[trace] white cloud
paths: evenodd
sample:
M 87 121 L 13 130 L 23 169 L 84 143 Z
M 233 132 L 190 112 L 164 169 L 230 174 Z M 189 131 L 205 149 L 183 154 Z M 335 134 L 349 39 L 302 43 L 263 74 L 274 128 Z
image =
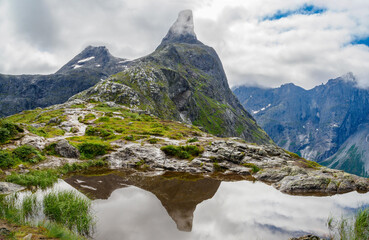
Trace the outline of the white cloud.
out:
M 155 1 L 143 0 L 130 1 L 118 0 L 107 1 L 97 0 L 67 1 L 45 0 L 32 1 L 32 6 L 26 8 L 23 1 L 15 0 L 2 0 L 0 4 L 0 31 L 2 35 L 0 42 L 0 72 L 16 74 L 27 73 L 49 73 L 54 72 L 88 45 L 106 45 L 115 56 L 126 58 L 136 58 L 150 53 L 156 48 L 181 10 L 191 8 L 194 12 L 195 30 L 199 40 L 215 48 L 222 60 L 231 86 L 243 84 L 258 85 L 273 87 L 289 82 L 309 88 L 350 71 L 356 75 L 363 86 L 369 86 L 369 47 L 362 45 L 352 45 L 348 44 L 356 37 L 367 37 L 369 33 L 369 2 L 362 0 L 319 0 L 313 1 L 279 0 L 254 0 L 246 1 L 236 0 L 224 1 L 220 0 L 180 1 L 159 0 Z M 297 9 L 305 3 L 328 9 L 325 13 L 312 15 L 293 15 L 273 21 L 263 21 L 264 16 L 271 16 L 279 10 L 284 11 Z

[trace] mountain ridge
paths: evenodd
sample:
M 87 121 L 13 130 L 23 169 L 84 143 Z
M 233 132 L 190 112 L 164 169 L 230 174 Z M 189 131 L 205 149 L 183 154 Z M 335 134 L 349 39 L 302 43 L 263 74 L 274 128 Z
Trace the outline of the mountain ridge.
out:
M 306 90 L 294 85 L 293 90 L 289 89 L 293 85 L 284 85 L 278 88 L 267 89 L 263 89 L 255 87 L 239 87 L 233 90 L 247 110 L 251 112 L 258 122 L 278 145 L 293 152 L 295 152 L 308 159 L 315 160 L 324 164 L 328 164 L 325 160 L 337 153 L 347 140 L 357 132 L 360 125 L 369 122 L 369 116 L 368 106 L 369 98 L 369 91 L 358 87 L 356 79 L 352 73 L 349 73 L 334 79 L 330 79 L 326 84 L 318 85 L 312 89 Z M 362 171 L 354 173 L 363 175 Z

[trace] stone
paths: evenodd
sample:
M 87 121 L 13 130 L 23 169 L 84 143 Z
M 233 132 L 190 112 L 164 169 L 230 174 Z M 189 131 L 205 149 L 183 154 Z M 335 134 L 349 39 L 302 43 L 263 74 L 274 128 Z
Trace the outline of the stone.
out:
M 12 183 L 8 182 L 0 182 L 0 195 L 3 194 L 9 194 L 25 189 L 25 187 Z
M 60 119 L 56 117 L 55 118 L 51 118 L 48 122 L 47 124 L 50 125 L 58 125 L 62 122 L 61 119 Z
M 1 227 L 0 228 L 0 236 L 8 236 L 11 232 L 9 229 L 3 226 Z
M 63 139 L 58 142 L 57 143 L 55 147 L 55 152 L 61 156 L 63 157 L 70 158 L 79 158 L 80 156 L 78 149 L 71 145 L 67 140 Z

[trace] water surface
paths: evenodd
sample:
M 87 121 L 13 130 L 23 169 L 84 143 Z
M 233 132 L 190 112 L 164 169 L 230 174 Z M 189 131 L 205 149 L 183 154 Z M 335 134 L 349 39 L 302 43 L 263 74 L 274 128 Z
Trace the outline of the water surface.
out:
M 244 181 L 236 181 L 228 182 L 208 178 L 190 177 L 181 177 L 145 176 L 126 173 L 115 173 L 102 176 L 72 176 L 65 181 L 93 199 L 93 207 L 97 222 L 94 239 L 130 239 L 134 240 L 147 239 L 247 239 L 287 239 L 291 237 L 311 233 L 327 237 L 328 231 L 326 224 L 328 217 L 332 216 L 339 217 L 352 215 L 356 210 L 364 205 L 369 205 L 369 194 L 360 194 L 355 192 L 339 195 L 321 197 L 313 196 L 295 196 L 284 194 L 270 186 L 260 182 Z

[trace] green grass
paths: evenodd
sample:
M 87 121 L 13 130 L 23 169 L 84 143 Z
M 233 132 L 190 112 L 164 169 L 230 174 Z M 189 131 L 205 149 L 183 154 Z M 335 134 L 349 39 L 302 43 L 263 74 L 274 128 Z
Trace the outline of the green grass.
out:
M 28 126 L 27 129 L 29 131 L 32 133 L 42 137 L 49 138 L 59 136 L 63 136 L 65 133 L 65 131 L 57 127 L 46 125 L 48 126 L 36 128 L 32 126 Z
M 88 236 L 90 232 L 91 228 L 93 224 L 93 217 L 91 213 L 91 201 L 73 191 L 63 191 L 61 192 L 52 192 L 47 194 L 44 198 L 43 204 L 44 208 L 44 213 L 47 218 L 58 223 L 62 224 L 71 230 L 76 230 L 80 235 Z
M 45 159 L 45 157 L 41 155 L 41 154 L 35 147 L 28 145 L 23 145 L 21 146 L 16 148 L 13 152 L 13 157 L 23 162 L 33 163 L 37 163 Z
M 0 150 L 0 169 L 7 169 L 12 167 L 16 165 L 16 161 L 13 157 L 10 151 Z
M 259 172 L 261 169 L 256 165 L 252 163 L 243 163 L 245 164 L 241 164 L 244 166 L 252 169 L 252 172 L 255 173 Z
M 350 219 L 346 218 L 342 218 L 338 220 L 331 217 L 327 220 L 327 225 L 331 233 L 331 238 L 345 240 L 365 240 L 369 239 L 369 208 L 364 209 L 359 209 L 354 216 L 354 217 Z
M 24 132 L 24 130 L 19 126 L 18 125 L 11 122 L 0 119 L 0 144 L 3 143 L 4 143 L 14 138 L 20 133 Z
M 22 213 L 25 218 L 28 219 L 36 215 L 39 209 L 40 209 L 40 205 L 37 199 L 36 195 L 32 194 L 28 196 L 26 196 L 24 197 L 21 205 L 22 207 Z
M 85 238 L 73 232 L 62 225 L 54 222 L 47 221 L 38 225 L 47 229 L 47 231 L 46 235 L 51 238 L 56 238 L 62 240 L 84 240 Z
M 165 154 L 169 156 L 173 156 L 182 159 L 192 159 L 197 156 L 198 156 L 204 151 L 203 148 L 194 145 L 178 146 L 173 145 L 169 145 L 167 146 L 163 146 L 161 149 Z
M 31 172 L 25 174 L 15 173 L 14 172 L 10 175 L 6 176 L 5 181 L 10 182 L 24 186 L 28 187 L 32 186 L 36 186 L 41 188 L 44 189 L 53 185 L 58 179 L 58 172 L 55 170 L 50 169 L 46 170 L 37 170 L 29 171 Z
M 187 140 L 187 144 L 188 143 L 198 142 L 199 141 L 197 137 L 193 137 L 195 138 L 191 138 Z
M 111 129 L 107 129 L 99 127 L 88 126 L 86 130 L 85 135 L 90 136 L 98 136 L 106 140 L 107 139 L 114 137 L 114 133 Z
M 155 143 L 159 142 L 160 139 L 156 138 L 151 138 L 147 140 L 150 144 L 157 144 Z
M 64 174 L 71 173 L 79 172 L 84 171 L 92 167 L 102 167 L 107 166 L 107 162 L 104 161 L 100 159 L 96 160 L 91 160 L 80 163 L 76 163 L 68 164 L 68 163 L 64 165 L 60 168 L 58 169 L 60 173 Z
M 107 153 L 109 149 L 111 149 L 110 145 L 109 144 L 93 142 L 85 142 L 77 145 L 81 155 L 81 159 L 91 159 L 97 156 L 103 155 Z

